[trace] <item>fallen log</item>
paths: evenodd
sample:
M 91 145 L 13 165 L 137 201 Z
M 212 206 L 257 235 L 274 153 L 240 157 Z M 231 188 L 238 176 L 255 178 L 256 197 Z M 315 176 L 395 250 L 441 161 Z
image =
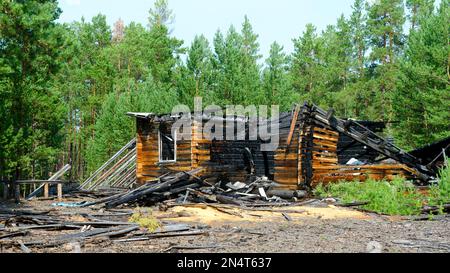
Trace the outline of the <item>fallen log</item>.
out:
M 193 250 L 208 249 L 212 249 L 221 247 L 222 246 L 214 246 L 172 246 L 162 251 L 164 252 L 168 252 L 172 250 Z
M 438 206 L 426 206 L 421 210 L 422 214 L 427 214 L 440 213 L 441 211 L 445 212 L 449 212 L 450 210 L 450 204 L 444 204 L 446 205 Z
M 337 204 L 337 206 L 342 207 L 357 207 L 367 205 L 370 203 L 368 202 L 351 202 L 353 203 Z
M 33 241 L 24 243 L 25 246 L 42 247 L 54 247 L 62 245 L 66 243 L 80 241 L 90 238 L 106 237 L 110 237 L 127 234 L 140 228 L 136 225 L 125 227 L 120 227 L 106 228 L 96 229 L 78 233 L 61 236 L 53 240 L 49 241 Z
M 37 225 L 23 226 L 13 227 L 14 230 L 24 231 L 25 230 L 39 229 L 52 230 L 72 229 L 78 229 L 82 227 L 81 225 L 60 224 L 59 224 L 53 224 L 49 225 Z M 3 228 L 3 230 L 6 230 L 6 228 Z
M 11 209 L 13 210 L 0 210 L 0 214 L 12 215 L 17 216 L 22 216 L 27 215 L 25 216 L 36 215 L 45 215 L 49 214 L 52 210 L 39 211 L 21 210 L 17 210 Z
M 90 237 L 92 238 L 101 237 L 114 237 L 130 233 L 131 232 L 139 229 L 139 226 L 132 226 L 130 227 L 116 231 L 114 231 L 98 234 L 94 236 Z
M 226 204 L 241 206 L 242 204 L 242 203 L 235 199 L 227 196 L 221 195 L 216 195 L 216 199 L 219 203 Z
M 0 239 L 11 238 L 11 237 L 26 236 L 28 233 L 28 231 L 16 231 L 18 232 L 13 232 L 8 234 L 0 235 Z
M 157 234 L 140 237 L 131 238 L 127 239 L 120 239 L 112 241 L 117 243 L 124 242 L 129 242 L 144 241 L 159 238 L 173 237 L 192 236 L 207 235 L 210 233 L 203 231 L 187 231 L 189 232 L 171 233 L 161 234 Z

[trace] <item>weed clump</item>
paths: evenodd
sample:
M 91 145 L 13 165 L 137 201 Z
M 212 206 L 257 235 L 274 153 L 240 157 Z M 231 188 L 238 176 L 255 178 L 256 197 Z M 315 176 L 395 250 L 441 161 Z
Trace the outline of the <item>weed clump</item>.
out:
M 129 222 L 138 224 L 140 227 L 145 228 L 150 232 L 154 232 L 156 230 L 161 227 L 161 223 L 154 217 L 152 212 L 149 208 L 146 212 L 138 208 L 136 212 L 129 218 Z

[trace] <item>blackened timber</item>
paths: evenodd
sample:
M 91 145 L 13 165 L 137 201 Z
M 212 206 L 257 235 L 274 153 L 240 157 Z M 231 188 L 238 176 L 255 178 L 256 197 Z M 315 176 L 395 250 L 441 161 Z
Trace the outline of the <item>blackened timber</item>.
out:
M 426 182 L 430 181 L 435 174 L 435 172 L 420 164 L 418 159 L 377 135 L 373 132 L 358 123 L 353 121 L 349 124 L 342 120 L 338 119 L 335 117 L 327 118 L 328 113 L 314 105 L 312 106 L 305 106 L 311 108 L 311 116 L 314 120 L 318 124 L 330 127 L 335 130 L 346 135 L 359 142 L 362 143 L 384 155 L 410 167 L 416 170 L 420 179 Z M 367 135 L 367 140 L 364 136 Z
M 146 184 L 130 192 L 125 194 L 114 200 L 112 200 L 106 203 L 106 208 L 111 208 L 116 207 L 123 204 L 131 202 L 136 202 L 149 195 L 156 192 L 163 192 L 170 191 L 174 185 L 178 183 L 178 187 L 179 186 L 184 186 L 191 183 L 189 180 L 190 177 L 201 171 L 201 169 L 197 169 L 190 172 L 182 172 L 177 174 L 173 176 L 168 176 L 164 177 L 165 181 L 161 181 L 161 183 L 151 184 Z M 180 185 L 180 183 L 184 184 L 185 185 Z

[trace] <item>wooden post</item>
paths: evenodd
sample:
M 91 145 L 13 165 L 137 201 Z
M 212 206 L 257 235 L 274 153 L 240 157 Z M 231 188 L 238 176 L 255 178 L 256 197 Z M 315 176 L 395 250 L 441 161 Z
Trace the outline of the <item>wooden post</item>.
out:
M 58 183 L 57 186 L 57 193 L 58 201 L 62 201 L 62 194 L 63 190 L 62 192 L 63 185 L 60 183 Z
M 48 198 L 49 196 L 49 185 L 50 184 L 46 183 L 44 185 L 44 198 Z

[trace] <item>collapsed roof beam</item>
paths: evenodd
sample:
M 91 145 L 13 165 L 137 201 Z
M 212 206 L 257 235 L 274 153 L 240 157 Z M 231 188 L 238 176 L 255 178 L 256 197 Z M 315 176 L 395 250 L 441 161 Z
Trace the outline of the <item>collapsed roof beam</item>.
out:
M 355 121 L 348 120 L 344 121 L 333 116 L 334 111 L 329 111 L 327 112 L 315 105 L 310 105 L 306 103 L 303 107 L 309 109 L 310 115 L 314 122 L 319 125 L 326 126 L 346 135 L 354 140 L 371 148 L 389 158 L 391 158 L 416 170 L 419 179 L 427 182 L 435 178 L 433 177 L 435 173 L 427 167 L 420 164 L 420 160 L 417 158 L 409 154 L 393 144 L 387 141 L 373 132 Z

